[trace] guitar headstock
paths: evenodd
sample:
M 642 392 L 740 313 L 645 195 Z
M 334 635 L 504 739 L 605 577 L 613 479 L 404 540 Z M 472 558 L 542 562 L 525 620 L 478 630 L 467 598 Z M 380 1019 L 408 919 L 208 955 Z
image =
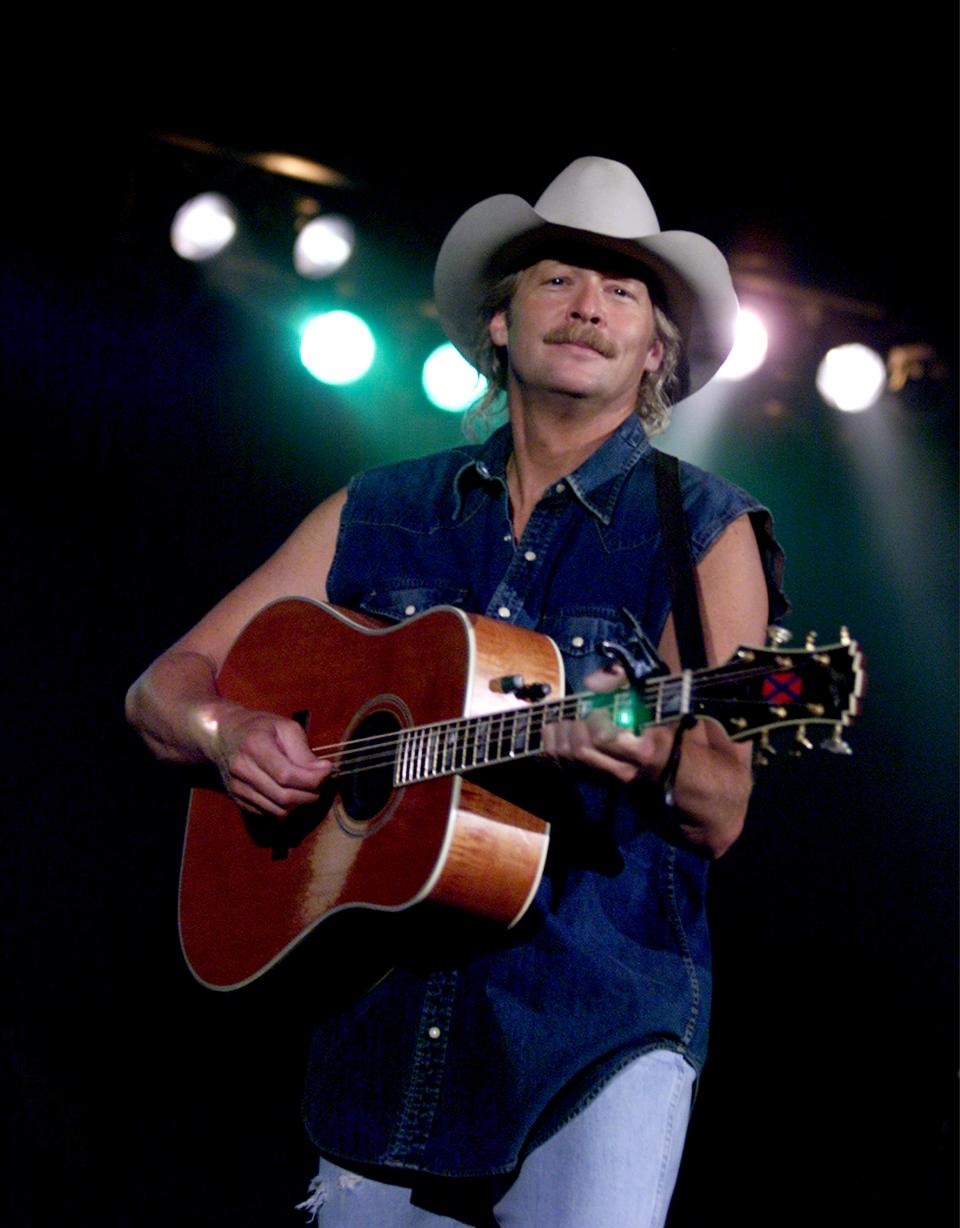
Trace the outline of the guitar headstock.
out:
M 832 726 L 832 733 L 820 745 L 836 753 L 852 753 L 840 733 L 861 710 L 866 684 L 866 657 L 844 627 L 836 644 L 817 646 L 815 633 L 808 634 L 804 648 L 785 648 L 783 631 L 772 633 L 775 643 L 764 648 L 741 646 L 726 664 L 699 673 L 693 689 L 691 708 L 695 715 L 717 721 L 735 741 L 760 738 L 759 762 L 764 762 L 764 753 L 773 753 L 769 743 L 769 732 L 785 726 L 795 726 L 795 751 L 813 749 L 807 734 L 808 726 L 819 724 Z

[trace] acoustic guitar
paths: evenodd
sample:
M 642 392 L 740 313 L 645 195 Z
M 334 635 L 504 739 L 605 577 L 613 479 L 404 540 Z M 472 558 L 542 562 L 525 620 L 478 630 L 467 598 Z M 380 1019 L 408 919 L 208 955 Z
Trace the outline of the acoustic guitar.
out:
M 240 633 L 217 676 L 220 693 L 248 707 L 274 712 L 300 722 L 315 753 L 337 765 L 318 802 L 280 818 L 250 815 L 217 788 L 195 788 L 191 795 L 180 881 L 180 934 L 186 961 L 197 979 L 213 989 L 234 989 L 249 983 L 277 962 L 324 919 L 347 908 L 402 911 L 427 900 L 510 926 L 523 917 L 539 886 L 547 851 L 550 824 L 479 785 L 473 776 L 486 767 L 538 755 L 547 723 L 584 717 L 595 708 L 606 708 L 614 724 L 634 732 L 690 714 L 718 722 L 734 740 L 759 737 L 767 748 L 769 730 L 794 725 L 799 746 L 810 747 L 807 731 L 814 723 L 832 726 L 826 749 L 849 753 L 840 732 L 859 711 L 865 682 L 863 654 L 845 632 L 834 646 L 797 649 L 741 647 L 723 666 L 645 678 L 636 688 L 565 696 L 562 658 L 554 641 L 542 635 L 443 605 L 389 627 L 336 607 L 301 598 L 284 598 L 264 608 Z

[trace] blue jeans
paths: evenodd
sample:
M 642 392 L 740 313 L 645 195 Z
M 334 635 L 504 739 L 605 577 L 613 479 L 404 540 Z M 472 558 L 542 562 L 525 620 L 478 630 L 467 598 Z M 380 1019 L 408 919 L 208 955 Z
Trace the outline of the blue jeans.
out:
M 684 1059 L 671 1051 L 659 1050 L 641 1056 L 617 1074 L 583 1110 L 525 1159 L 519 1177 L 492 1210 L 501 1228 L 661 1228 L 664 1222 L 677 1176 L 690 1110 L 695 1071 Z M 361 1178 L 321 1159 L 319 1172 L 311 1184 L 311 1197 L 300 1206 L 319 1228 L 456 1228 L 456 1220 L 411 1206 L 408 1189 Z

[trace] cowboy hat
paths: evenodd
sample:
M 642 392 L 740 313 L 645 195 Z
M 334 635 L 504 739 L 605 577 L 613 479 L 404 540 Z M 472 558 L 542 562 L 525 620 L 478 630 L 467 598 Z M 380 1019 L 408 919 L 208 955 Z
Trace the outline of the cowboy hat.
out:
M 680 330 L 688 372 L 687 394 L 703 386 L 717 371 L 731 349 L 738 306 L 727 262 L 716 246 L 701 235 L 684 231 L 661 231 L 648 195 L 632 171 L 623 164 L 600 157 L 583 157 L 573 162 L 552 181 L 533 207 L 517 195 L 501 194 L 479 202 L 460 217 L 443 242 L 435 269 L 435 300 L 444 331 L 459 351 L 475 366 L 480 314 L 490 288 L 503 275 L 523 268 L 548 255 L 561 259 L 559 252 L 599 248 L 625 258 L 653 275 L 651 292 Z

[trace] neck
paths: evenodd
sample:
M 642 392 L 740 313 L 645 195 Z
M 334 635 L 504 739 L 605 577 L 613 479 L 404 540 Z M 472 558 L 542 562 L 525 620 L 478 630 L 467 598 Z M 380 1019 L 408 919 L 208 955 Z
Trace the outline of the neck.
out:
M 633 411 L 633 405 L 615 411 L 609 408 L 598 411 L 584 402 L 563 401 L 532 404 L 512 388 L 509 400 L 513 450 L 508 477 L 515 537 L 519 540 L 533 510 L 548 487 L 577 469 L 612 435 Z

